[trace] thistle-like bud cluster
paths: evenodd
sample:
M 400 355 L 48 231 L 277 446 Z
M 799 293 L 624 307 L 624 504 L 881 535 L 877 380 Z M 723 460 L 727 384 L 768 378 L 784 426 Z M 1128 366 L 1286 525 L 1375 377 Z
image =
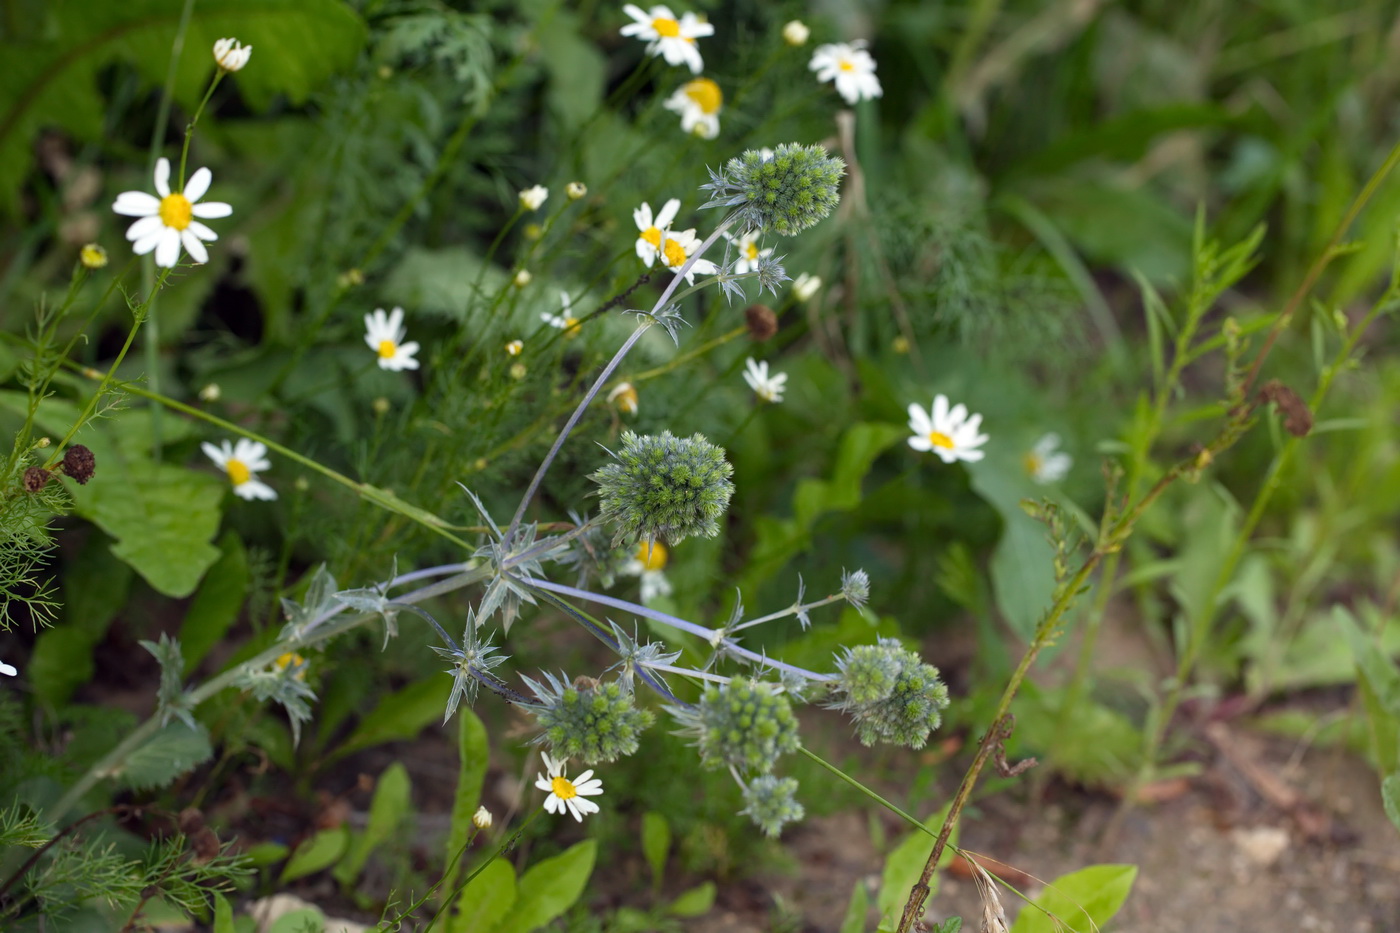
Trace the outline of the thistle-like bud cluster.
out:
M 782 144 L 767 158 L 758 150 L 748 150 L 738 157 L 730 159 L 719 172 L 711 171 L 711 182 L 701 187 L 713 192 L 712 200 L 704 206 L 733 207 L 743 228 L 792 236 L 814 225 L 827 216 L 839 201 L 839 183 L 846 170 L 841 158 L 829 156 L 824 147 Z
M 590 476 L 598 484 L 602 519 L 618 525 L 613 544 L 626 540 L 661 540 L 672 545 L 690 536 L 713 537 L 719 533 L 718 518 L 725 512 L 733 491 L 732 467 L 725 459 L 724 450 L 710 443 L 699 433 L 682 439 L 665 430 L 659 435 L 638 435 L 627 430 L 614 460 Z
M 713 769 L 727 763 L 748 773 L 770 774 L 780 754 L 794 751 L 799 747 L 798 724 L 787 698 L 765 683 L 736 678 L 726 684 L 708 686 L 696 707 L 671 710 L 697 737 L 702 762 Z
M 867 747 L 881 740 L 920 749 L 926 743 L 928 736 L 941 722 L 941 712 L 949 703 L 947 687 L 940 681 L 938 670 L 927 664 L 893 638 L 881 638 L 877 644 L 847 648 L 844 655 L 836 659 L 839 674 L 835 689 L 843 698 L 829 705 L 852 714 L 860 741 Z
M 603 683 L 587 678 L 580 678 L 570 685 L 550 674 L 545 674 L 547 685 L 523 677 L 540 701 L 537 717 L 543 732 L 535 741 L 548 742 L 556 758 L 577 758 L 588 764 L 607 762 L 635 753 L 638 747 L 640 733 L 650 726 L 654 718 L 651 712 L 636 707 L 634 694 L 615 681 Z
M 802 819 L 805 810 L 795 797 L 798 787 L 797 779 L 781 778 L 774 775 L 763 775 L 754 779 L 744 788 L 743 795 L 746 805 L 741 813 L 747 815 L 770 837 L 777 836 L 785 824 Z

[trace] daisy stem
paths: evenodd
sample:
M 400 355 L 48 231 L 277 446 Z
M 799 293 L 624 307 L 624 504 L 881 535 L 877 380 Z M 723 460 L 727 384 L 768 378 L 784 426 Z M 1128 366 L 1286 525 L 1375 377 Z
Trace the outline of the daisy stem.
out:
M 417 523 L 442 536 L 465 550 L 471 550 L 471 545 L 448 530 L 448 523 L 432 513 L 403 501 L 389 493 L 370 484 L 356 481 L 268 438 L 239 425 L 153 391 L 128 383 L 123 386 L 125 391 L 262 444 L 271 450 L 348 488 L 364 499 Z M 85 414 L 84 419 L 104 390 L 121 358 L 120 354 L 107 375 Z M 70 367 L 85 375 L 91 376 L 91 370 L 69 363 Z M 128 339 L 128 347 L 135 332 L 134 328 Z M 166 270 L 161 279 L 162 284 L 170 270 Z
M 567 438 L 585 411 L 630 350 L 654 320 L 648 319 L 641 323 L 604 368 L 566 423 L 534 475 L 514 515 L 502 542 L 508 549 L 534 495 L 537 491 L 546 473 Z M 704 253 L 736 219 L 732 215 L 724 219 L 678 270 L 651 310 L 652 316 L 666 307 L 671 297 L 686 274 Z
M 531 823 L 544 811 L 542 807 L 533 808 L 525 820 L 512 834 L 505 838 L 495 852 L 489 857 L 485 859 L 470 872 L 441 903 L 438 909 L 424 929 L 432 929 L 442 914 L 450 908 L 469 884 L 487 867 L 515 846 Z M 465 845 L 458 857 L 465 852 Z M 409 915 L 405 912 L 404 919 Z
M 185 186 L 187 161 L 189 151 L 195 127 L 207 103 L 226 72 L 222 68 L 218 68 L 203 97 L 185 129 L 178 176 L 178 190 L 183 191 Z

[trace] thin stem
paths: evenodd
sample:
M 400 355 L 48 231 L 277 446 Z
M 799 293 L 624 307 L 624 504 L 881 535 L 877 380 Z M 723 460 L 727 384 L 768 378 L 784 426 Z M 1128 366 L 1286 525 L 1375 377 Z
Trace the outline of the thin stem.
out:
M 808 604 L 795 605 L 759 618 L 754 619 L 728 629 L 732 633 L 766 622 L 775 620 L 841 601 L 845 598 L 842 594 L 836 594 Z

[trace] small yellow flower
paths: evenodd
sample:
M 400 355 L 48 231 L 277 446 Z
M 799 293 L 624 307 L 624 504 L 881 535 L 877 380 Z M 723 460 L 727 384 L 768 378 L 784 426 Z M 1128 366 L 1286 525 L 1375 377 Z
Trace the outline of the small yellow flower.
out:
M 713 139 L 720 133 L 718 116 L 723 104 L 723 94 L 718 84 L 709 78 L 701 77 L 692 80 L 681 86 L 665 103 L 666 108 L 680 114 L 682 130 L 704 139 Z
M 661 541 L 643 541 L 639 543 L 636 558 L 642 565 L 642 569 L 646 571 L 663 571 L 668 563 L 669 555 L 667 547 Z
M 83 266 L 90 270 L 98 269 L 106 266 L 108 262 L 108 255 L 103 247 L 93 242 L 82 247 L 80 254 L 80 260 Z
M 299 680 L 304 680 L 306 659 L 297 652 L 285 652 L 274 661 L 274 668 L 280 673 L 292 668 L 294 672 L 294 677 Z

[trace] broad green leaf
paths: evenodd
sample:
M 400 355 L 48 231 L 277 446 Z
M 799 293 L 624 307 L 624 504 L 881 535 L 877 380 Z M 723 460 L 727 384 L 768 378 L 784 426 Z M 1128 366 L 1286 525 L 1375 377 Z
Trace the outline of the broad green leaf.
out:
M 935 842 L 935 836 L 915 829 L 888 856 L 885 863 L 880 890 L 876 900 L 880 917 L 880 930 L 895 930 L 911 891 L 921 875 Z M 940 830 L 947 813 L 947 806 L 927 817 L 923 825 L 934 834 Z M 960 827 L 955 826 L 939 862 L 940 869 L 952 860 Z M 935 872 L 930 881 L 930 899 L 936 894 L 940 872 Z
M 224 636 L 237 618 L 242 607 L 249 584 L 250 574 L 246 552 L 241 539 L 230 530 L 222 536 L 219 543 L 221 556 L 210 569 L 187 611 L 180 632 L 180 638 L 185 658 L 185 673 L 191 673 L 199 662 Z
M 235 933 L 235 927 L 232 909 L 227 900 L 222 894 L 216 892 L 212 895 L 214 899 L 214 912 L 213 933 Z
M 106 125 L 106 105 L 99 92 L 103 70 L 119 63 L 133 67 L 151 87 L 164 84 L 183 5 L 179 0 L 127 0 L 95 3 L 82 0 L 49 0 L 42 14 L 0 44 L 0 153 L 0 212 L 10 212 L 17 192 L 32 164 L 32 143 L 42 129 L 56 127 L 81 140 L 100 140 Z M 175 74 L 174 96 L 188 111 L 197 104 L 215 70 L 211 47 L 220 37 L 235 36 L 255 49 L 249 66 L 226 79 L 255 110 L 265 110 L 279 94 L 298 104 L 326 79 L 353 64 L 366 36 L 365 26 L 351 5 L 333 0 L 202 0 L 194 5 Z
M 486 731 L 480 720 L 469 707 L 462 706 L 457 710 L 459 747 L 459 775 L 454 800 L 445 858 L 446 870 L 442 889 L 453 890 L 464 848 L 474 829 L 472 819 L 479 805 L 489 759 L 489 744 Z
M 1029 641 L 1041 616 L 1047 609 L 1054 591 L 1054 551 L 1047 538 L 1047 527 L 1026 513 L 1021 505 L 1022 499 L 1039 497 L 1045 491 L 1035 486 L 1017 460 L 992 456 L 969 469 L 972 489 L 999 513 L 1003 523 L 1002 534 L 994 551 L 990 566 L 994 597 L 998 610 L 1018 636 Z
M 287 883 L 323 870 L 337 863 L 346 852 L 350 842 L 350 831 L 343 826 L 320 831 L 300 844 L 289 859 L 279 878 L 281 883 Z
M 597 845 L 596 840 L 590 839 L 579 843 L 557 856 L 546 859 L 530 867 L 520 879 L 514 908 L 508 918 L 496 929 L 496 933 L 530 933 L 560 916 L 579 899 L 593 870 Z
M 602 99 L 607 70 L 607 59 L 599 50 L 597 44 L 587 38 L 581 15 L 561 9 L 541 23 L 535 34 L 540 46 L 541 58 L 550 75 L 546 99 L 555 117 L 564 129 L 575 130 L 597 111 Z
M 869 896 L 864 879 L 857 879 L 853 888 L 850 900 L 838 933 L 864 933 L 869 906 Z
M 1397 830 L 1400 831 L 1400 772 L 1387 775 L 1381 784 L 1381 792 L 1383 807 L 1388 817 Z
M 242 856 L 247 859 L 251 867 L 258 868 L 265 867 L 285 859 L 290 851 L 289 847 L 281 843 L 273 842 L 266 842 L 253 845 L 243 851 Z
M 322 933 L 325 929 L 325 916 L 318 908 L 308 907 L 294 910 L 282 915 L 268 927 L 267 933 Z
M 376 785 L 364 831 L 353 835 L 346 854 L 336 865 L 332 876 L 344 886 L 349 886 L 356 880 L 374 849 L 388 840 L 411 808 L 409 775 L 401 762 L 394 762 L 381 775 Z
M 1358 688 L 1365 710 L 1371 753 L 1379 772 L 1386 773 L 1400 768 L 1400 669 L 1375 646 L 1372 639 L 1365 634 L 1345 607 L 1336 606 L 1332 615 L 1351 648 L 1356 664 Z
M 678 917 L 697 917 L 709 912 L 713 907 L 716 895 L 716 887 L 713 882 L 707 881 L 682 893 L 666 907 L 666 913 Z
M 1117 913 L 1130 892 L 1137 873 L 1136 865 L 1096 865 L 1059 877 L 1030 905 L 1023 907 L 1009 933 L 1096 933 Z
M 70 564 L 65 565 L 63 588 L 63 617 L 57 625 L 40 633 L 25 671 L 37 698 L 56 707 L 67 701 L 78 687 L 90 681 L 94 671 L 93 650 L 102 640 L 113 617 L 125 605 L 133 574 L 130 567 L 111 554 L 106 536 L 94 532 Z
M 480 933 L 493 930 L 505 918 L 517 901 L 517 879 L 513 866 L 505 859 L 495 858 L 472 879 L 462 892 L 448 921 L 448 933 Z
M 642 824 L 642 847 L 644 856 L 651 870 L 654 889 L 660 887 L 664 874 L 664 870 L 672 839 L 671 829 L 665 816 L 658 812 L 650 811 L 644 814 Z
M 387 742 L 413 739 L 426 726 L 441 719 L 452 686 L 451 679 L 436 677 L 429 680 L 418 681 L 398 692 L 386 697 L 362 719 L 356 729 L 331 755 L 331 760 L 336 760 L 352 752 Z
M 212 749 L 207 735 L 203 728 L 193 729 L 180 720 L 173 720 L 153 735 L 151 739 L 131 753 L 112 775 L 124 786 L 135 789 L 163 788 L 177 777 L 212 757 Z

